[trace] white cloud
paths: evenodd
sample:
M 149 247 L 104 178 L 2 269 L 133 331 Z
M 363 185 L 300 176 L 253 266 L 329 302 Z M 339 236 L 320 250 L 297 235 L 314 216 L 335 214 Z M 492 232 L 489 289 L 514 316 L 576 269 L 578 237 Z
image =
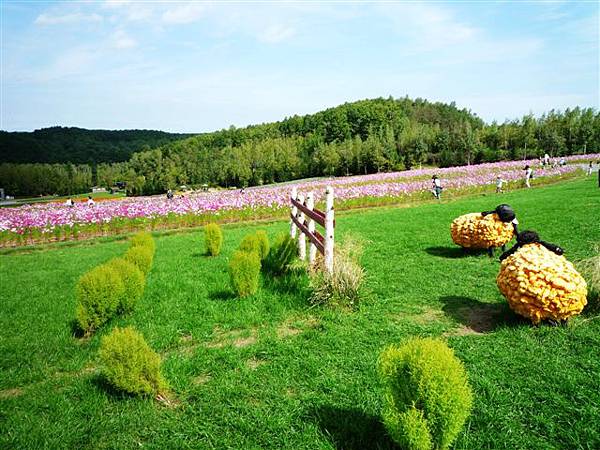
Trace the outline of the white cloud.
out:
M 415 45 L 415 50 L 422 51 L 433 50 L 467 42 L 477 37 L 480 32 L 478 28 L 469 25 L 459 20 L 448 10 L 438 5 L 423 3 L 388 3 L 377 5 L 377 9 L 387 20 L 391 20 L 395 26 L 396 32 L 409 38 Z
M 133 2 L 130 0 L 106 0 L 104 4 L 103 3 L 103 7 L 108 8 L 119 8 L 126 5 L 131 5 Z
M 162 21 L 167 24 L 184 24 L 193 23 L 203 16 L 207 8 L 206 3 L 184 3 L 168 9 L 162 14 Z
M 38 25 L 47 25 L 68 24 L 72 24 L 88 22 L 102 22 L 104 18 L 100 15 L 95 13 L 91 14 L 75 13 L 68 14 L 62 15 L 50 15 L 45 13 L 41 13 L 36 19 L 34 23 Z
M 267 43 L 277 43 L 285 40 L 290 38 L 294 36 L 296 32 L 294 28 L 282 25 L 271 25 L 259 33 L 257 37 L 261 41 Z
M 127 49 L 132 48 L 137 46 L 137 42 L 131 37 L 123 30 L 118 30 L 112 35 L 111 39 L 113 47 L 119 49 Z
M 78 47 L 69 50 L 61 54 L 51 63 L 45 67 L 41 67 L 33 71 L 22 71 L 16 81 L 25 82 L 42 83 L 46 83 L 70 78 L 83 76 L 89 72 L 97 60 L 98 54 L 91 49 L 86 47 Z

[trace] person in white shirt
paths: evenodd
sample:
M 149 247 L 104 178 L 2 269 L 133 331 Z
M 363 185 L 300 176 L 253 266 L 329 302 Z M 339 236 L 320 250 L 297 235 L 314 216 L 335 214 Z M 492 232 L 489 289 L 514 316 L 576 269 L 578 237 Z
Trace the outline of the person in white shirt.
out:
M 544 159 L 544 165 L 549 165 L 550 163 L 550 157 L 547 152 L 546 154 L 545 152 Z
M 496 179 L 496 193 L 503 193 L 503 184 L 507 181 L 503 179 L 502 179 L 500 175 L 498 175 Z
M 74 201 L 70 198 L 68 198 L 65 203 L 66 206 L 70 207 L 74 207 Z
M 441 181 L 438 177 L 437 175 L 433 175 L 432 180 L 432 191 L 436 199 L 440 200 L 441 198 L 441 194 L 442 190 Z
M 594 163 L 590 162 L 589 163 L 587 170 L 587 174 L 588 176 L 592 174 L 593 168 L 592 164 Z
M 525 184 L 527 188 L 531 188 L 530 181 L 531 180 L 533 171 L 529 165 L 526 165 L 524 171 L 525 169 Z
M 91 196 L 88 196 L 87 205 L 89 206 L 93 206 L 95 203 Z

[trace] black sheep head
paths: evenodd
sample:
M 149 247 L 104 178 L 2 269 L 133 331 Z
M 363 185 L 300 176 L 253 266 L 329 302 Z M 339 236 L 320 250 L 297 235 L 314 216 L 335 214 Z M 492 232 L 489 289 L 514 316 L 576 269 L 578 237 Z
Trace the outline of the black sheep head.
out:
M 520 232 L 517 236 L 517 244 L 520 246 L 528 244 L 536 243 L 540 241 L 539 235 L 534 231 L 530 230 L 526 230 L 522 232 Z
M 513 210 L 509 205 L 505 204 L 501 204 L 496 207 L 495 211 L 501 221 L 506 223 L 514 220 L 516 216 Z

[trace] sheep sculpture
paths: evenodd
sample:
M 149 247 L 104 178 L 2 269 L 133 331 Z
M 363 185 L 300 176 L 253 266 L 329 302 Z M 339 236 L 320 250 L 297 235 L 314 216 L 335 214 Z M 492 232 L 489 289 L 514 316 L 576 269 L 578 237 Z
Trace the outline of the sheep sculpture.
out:
M 563 255 L 563 250 L 558 246 L 540 240 L 538 234 L 532 231 L 525 231 L 517 235 L 517 242 L 512 248 L 501 255 L 501 268 L 496 280 L 499 290 L 506 298 L 512 310 L 537 324 L 544 320 L 559 323 L 581 312 L 587 303 L 587 285 L 583 278 Z
M 517 226 L 518 222 L 514 212 L 509 205 L 503 204 L 498 206 L 494 210 L 467 214 L 457 217 L 451 224 L 450 229 L 453 242 L 464 248 L 477 249 L 487 249 L 492 256 L 494 247 L 504 247 L 513 237 L 517 232 Z

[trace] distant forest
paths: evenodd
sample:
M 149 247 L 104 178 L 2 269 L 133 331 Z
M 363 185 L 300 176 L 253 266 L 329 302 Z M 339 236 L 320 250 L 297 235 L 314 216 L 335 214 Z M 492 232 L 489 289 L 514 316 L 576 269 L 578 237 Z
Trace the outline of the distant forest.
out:
M 539 117 L 529 115 L 511 121 L 487 124 L 467 109 L 457 109 L 456 105 L 405 98 L 382 98 L 348 103 L 310 115 L 290 117 L 278 122 L 224 130 L 187 137 L 152 131 L 110 132 L 80 130 L 69 137 L 67 132 L 55 147 L 45 146 L 43 139 L 39 139 L 36 149 L 28 153 L 38 155 L 37 159 L 23 159 L 18 162 L 70 162 L 66 164 L 0 164 L 0 186 L 17 195 L 59 194 L 85 192 L 92 184 L 110 187 L 117 181 L 126 181 L 129 195 L 160 193 L 184 185 L 250 186 L 323 175 L 349 175 L 408 169 L 424 163 L 441 167 L 537 157 L 547 152 L 552 156 L 600 152 L 600 113 L 592 108 L 578 108 L 549 112 Z M 18 153 L 10 146 L 12 141 L 3 134 L 0 140 L 1 154 L 27 154 L 25 142 Z M 112 138 L 99 139 L 100 133 L 116 133 Z M 125 133 L 131 133 L 130 140 L 124 139 Z M 42 178 L 56 181 L 41 183 Z M 134 150 L 134 142 L 143 146 Z M 47 132 L 40 130 L 26 135 Z
M 60 163 L 87 164 L 121 162 L 128 161 L 134 152 L 148 150 L 164 145 L 173 141 L 190 137 L 190 134 L 174 134 L 160 131 L 144 130 L 90 130 L 72 127 L 53 127 L 27 132 L 12 132 L 0 131 L 0 161 L 16 163 Z

